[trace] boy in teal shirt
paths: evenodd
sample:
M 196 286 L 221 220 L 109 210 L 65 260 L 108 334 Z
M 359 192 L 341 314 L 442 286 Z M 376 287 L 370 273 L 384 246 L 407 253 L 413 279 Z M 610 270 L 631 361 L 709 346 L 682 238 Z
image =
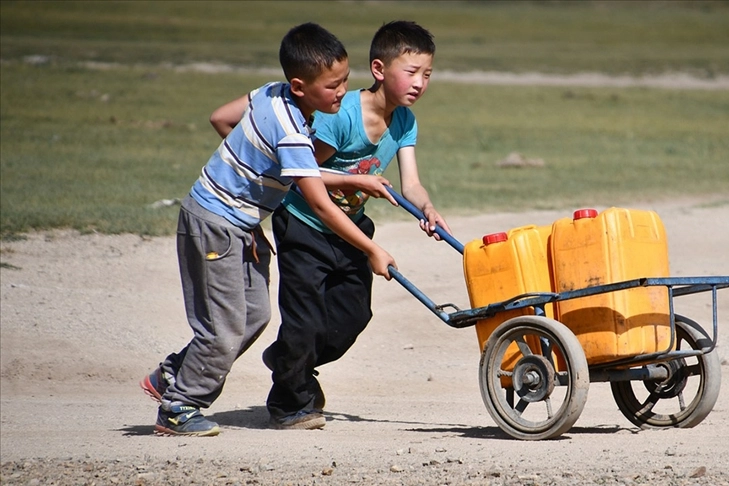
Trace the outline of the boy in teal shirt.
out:
M 372 318 L 371 303 L 372 270 L 365 254 L 330 231 L 317 216 L 298 190 L 293 188 L 273 215 L 272 221 L 277 247 L 280 279 L 279 290 L 279 306 L 282 320 L 277 339 L 264 353 L 264 362 L 272 371 L 273 384 L 267 402 L 272 425 L 281 429 L 288 417 L 321 413 L 325 403 L 324 395 L 316 378 L 318 366 L 337 360 L 350 348 Z M 432 237 L 436 223 L 450 233 L 448 226 L 435 209 L 419 179 L 415 155 L 417 124 L 410 108 L 427 91 L 435 48 L 430 32 L 413 22 L 397 21 L 383 25 L 374 36 L 370 51 L 370 67 L 376 83 L 369 89 L 348 92 L 343 99 L 340 111 L 335 114 L 316 113 L 314 125 L 316 157 L 331 198 L 365 234 L 372 238 L 375 224 L 364 214 L 364 206 L 369 197 L 384 197 L 396 204 L 384 186 L 390 184 L 382 175 L 392 159 L 397 155 L 403 196 L 423 212 L 428 221 L 420 221 L 421 228 Z

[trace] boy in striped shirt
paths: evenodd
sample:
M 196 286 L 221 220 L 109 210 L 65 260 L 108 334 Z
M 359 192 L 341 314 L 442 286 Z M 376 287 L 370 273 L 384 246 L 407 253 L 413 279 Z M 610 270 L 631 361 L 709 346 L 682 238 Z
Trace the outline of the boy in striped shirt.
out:
M 336 113 L 347 88 L 349 69 L 347 51 L 336 37 L 318 25 L 308 22 L 291 29 L 282 41 L 278 56 L 288 83 L 272 82 L 231 103 L 244 114 L 237 126 L 225 128 L 225 139 L 203 168 L 201 175 L 182 204 L 177 231 L 177 248 L 187 317 L 194 334 L 188 345 L 179 352 L 170 354 L 141 384 L 144 391 L 160 402 L 155 431 L 161 434 L 211 436 L 219 434 L 219 425 L 201 415 L 200 408 L 208 408 L 220 394 L 233 363 L 261 334 L 270 319 L 269 280 L 270 249 L 259 224 L 273 212 L 294 183 L 314 211 L 330 229 L 367 255 L 374 273 L 389 278 L 387 267 L 395 264 L 393 258 L 370 239 L 331 201 L 321 178 L 311 139 L 311 117 L 314 112 Z M 287 428 L 311 428 L 325 421 L 322 414 L 290 417 Z M 210 121 L 220 133 L 215 112 Z

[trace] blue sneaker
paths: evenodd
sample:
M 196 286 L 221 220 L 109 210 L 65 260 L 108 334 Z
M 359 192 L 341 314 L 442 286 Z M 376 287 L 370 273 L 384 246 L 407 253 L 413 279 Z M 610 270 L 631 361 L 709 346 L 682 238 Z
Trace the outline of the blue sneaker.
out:
M 209 436 L 215 436 L 219 434 L 220 430 L 218 424 L 205 418 L 197 407 L 177 403 L 169 406 L 169 410 L 165 410 L 165 404 L 159 407 L 158 415 L 155 427 L 155 433 L 166 435 Z
M 271 417 L 270 424 L 273 428 L 284 430 L 308 430 L 319 429 L 325 426 L 326 422 L 325 416 L 318 412 L 301 410 L 294 414 L 279 418 Z
M 157 402 L 161 402 L 162 396 L 165 392 L 168 386 L 174 381 L 174 377 L 169 376 L 169 380 L 159 366 L 158 368 L 151 373 L 143 378 L 140 382 L 140 386 L 145 393 L 151 398 Z

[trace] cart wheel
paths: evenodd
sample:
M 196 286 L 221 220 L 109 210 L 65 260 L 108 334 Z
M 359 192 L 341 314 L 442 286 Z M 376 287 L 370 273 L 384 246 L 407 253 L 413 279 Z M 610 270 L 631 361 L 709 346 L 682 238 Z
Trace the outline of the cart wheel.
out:
M 481 394 L 486 408 L 499 427 L 514 438 L 528 440 L 538 440 L 556 437 L 569 430 L 577 420 L 585 405 L 589 386 L 589 371 L 583 349 L 574 334 L 560 322 L 542 316 L 522 316 L 508 320 L 495 329 L 487 342 L 481 359 L 479 373 Z
M 664 382 L 648 381 L 629 381 L 611 382 L 612 393 L 620 410 L 629 421 L 642 428 L 690 428 L 700 423 L 712 410 L 718 397 L 721 381 L 721 366 L 716 351 L 698 356 L 681 358 L 656 365 L 665 367 L 670 374 Z M 697 350 L 711 345 L 711 340 L 705 332 L 696 322 L 676 314 L 676 350 Z

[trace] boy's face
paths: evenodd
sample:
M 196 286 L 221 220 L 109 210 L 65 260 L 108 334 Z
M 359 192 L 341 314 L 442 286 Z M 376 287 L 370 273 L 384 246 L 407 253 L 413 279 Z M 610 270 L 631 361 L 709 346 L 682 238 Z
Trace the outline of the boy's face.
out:
M 342 99 L 346 93 L 348 85 L 348 78 L 350 73 L 348 60 L 346 59 L 340 62 L 335 62 L 329 69 L 325 69 L 317 78 L 312 81 L 307 82 L 302 80 L 292 80 L 292 88 L 299 97 L 299 106 L 302 111 L 307 117 L 314 111 L 319 111 L 325 113 L 336 113 L 340 108 Z
M 389 66 L 382 66 L 382 81 L 389 96 L 400 106 L 411 106 L 424 94 L 427 89 L 432 71 L 433 56 L 429 54 L 406 53 L 394 59 Z

